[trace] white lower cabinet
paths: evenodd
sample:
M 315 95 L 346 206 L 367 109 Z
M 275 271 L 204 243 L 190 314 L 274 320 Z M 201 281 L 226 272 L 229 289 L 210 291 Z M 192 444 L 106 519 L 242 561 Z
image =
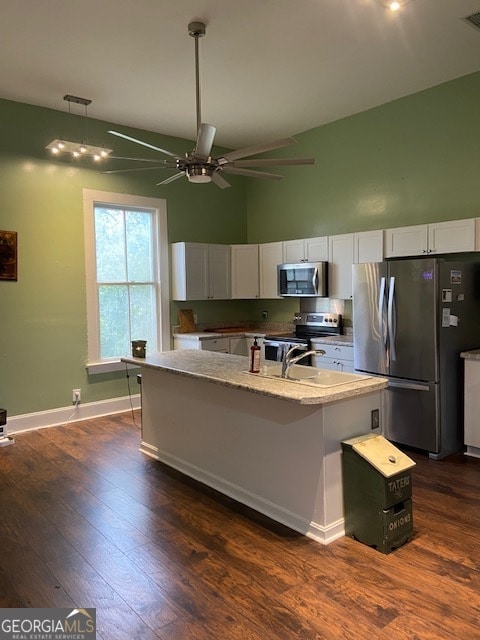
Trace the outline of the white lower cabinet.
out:
M 464 395 L 464 441 L 467 448 L 467 454 L 480 458 L 480 423 L 478 417 L 480 414 L 480 360 L 472 359 L 464 359 L 465 372 Z
M 353 346 L 347 345 L 336 345 L 321 343 L 323 342 L 312 340 L 312 348 L 325 350 L 325 355 L 315 356 L 313 358 L 313 366 L 323 369 L 334 370 L 344 372 L 349 372 L 354 373 Z
M 242 336 L 236 337 L 200 337 L 194 334 L 187 334 L 174 337 L 174 350 L 190 349 L 205 350 L 246 356 L 248 352 L 247 349 L 247 338 Z
M 218 352 L 229 353 L 230 345 L 229 338 L 204 338 L 200 339 L 198 336 L 186 334 L 187 335 L 174 337 L 174 349 L 193 349 L 214 351 Z
M 247 339 L 248 338 L 244 337 L 229 338 L 229 353 L 232 354 L 246 356 L 248 355 Z

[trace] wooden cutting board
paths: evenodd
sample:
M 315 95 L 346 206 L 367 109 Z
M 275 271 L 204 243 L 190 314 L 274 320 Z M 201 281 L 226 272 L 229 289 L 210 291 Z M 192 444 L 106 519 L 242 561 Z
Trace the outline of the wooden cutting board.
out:
M 195 332 L 196 328 L 194 320 L 193 311 L 192 309 L 180 309 L 178 312 L 180 331 L 182 333 L 188 333 Z

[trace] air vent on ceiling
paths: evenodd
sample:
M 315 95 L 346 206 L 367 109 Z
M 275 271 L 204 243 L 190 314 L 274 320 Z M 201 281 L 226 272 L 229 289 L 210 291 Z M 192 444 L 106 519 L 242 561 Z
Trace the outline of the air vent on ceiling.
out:
M 468 24 L 475 28 L 475 29 L 480 30 L 480 12 L 476 12 L 462 19 L 464 21 Z

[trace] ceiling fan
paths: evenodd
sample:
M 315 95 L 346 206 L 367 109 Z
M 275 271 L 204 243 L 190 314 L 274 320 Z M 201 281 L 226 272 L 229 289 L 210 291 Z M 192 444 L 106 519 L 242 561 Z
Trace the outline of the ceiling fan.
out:
M 179 170 L 178 172 L 158 183 L 157 186 L 167 184 L 184 176 L 192 183 L 204 183 L 212 181 L 222 189 L 230 187 L 230 183 L 221 174 L 232 174 L 274 180 L 279 180 L 284 177 L 278 174 L 255 170 L 251 167 L 261 167 L 295 165 L 311 165 L 315 162 L 314 158 L 276 158 L 246 159 L 246 158 L 276 149 L 282 148 L 296 143 L 295 139 L 290 137 L 229 152 L 218 157 L 211 157 L 211 152 L 216 131 L 215 126 L 201 122 L 201 112 L 199 70 L 199 53 L 198 40 L 206 34 L 206 24 L 196 21 L 188 24 L 188 34 L 195 39 L 196 112 L 197 128 L 197 135 L 195 148 L 183 157 L 169 151 L 111 129 L 111 134 L 169 156 L 162 164 L 158 165 L 158 160 L 146 158 L 109 157 L 116 159 L 156 163 L 158 166 L 111 170 L 102 173 L 118 173 L 166 168 Z

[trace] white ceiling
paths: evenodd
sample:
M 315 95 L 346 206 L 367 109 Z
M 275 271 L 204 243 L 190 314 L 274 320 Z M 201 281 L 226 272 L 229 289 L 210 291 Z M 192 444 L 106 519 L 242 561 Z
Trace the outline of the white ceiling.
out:
M 202 120 L 217 126 L 216 143 L 234 148 L 292 135 L 441 83 L 480 70 L 480 32 L 460 19 L 480 10 L 480 0 L 414 0 L 401 11 L 393 13 L 383 8 L 377 0 L 0 0 L 0 97 L 68 112 L 65 93 L 92 99 L 87 116 L 189 139 L 195 139 L 194 40 L 187 33 L 187 24 L 196 19 L 207 23 L 207 35 L 199 41 L 202 94 Z M 83 108 L 72 104 L 72 111 L 84 114 Z

